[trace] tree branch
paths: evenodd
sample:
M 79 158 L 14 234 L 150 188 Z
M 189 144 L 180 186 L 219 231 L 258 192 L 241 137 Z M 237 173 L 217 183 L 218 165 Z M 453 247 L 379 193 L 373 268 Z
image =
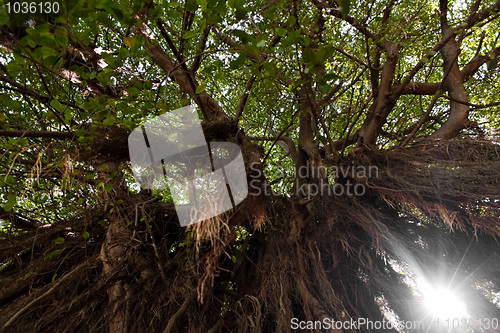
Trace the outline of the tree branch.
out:
M 390 95 L 391 87 L 394 77 L 399 55 L 399 46 L 393 45 L 391 49 L 388 50 L 388 58 L 383 67 L 381 80 L 378 94 L 372 106 L 369 110 L 367 117 L 360 130 L 359 143 L 371 145 L 376 143 L 377 137 L 390 112 L 395 104 L 397 100 Z
M 187 297 L 181 306 L 177 311 L 170 319 L 163 333 L 169 333 L 173 332 L 175 325 L 177 321 L 186 311 L 192 301 L 195 297 L 197 293 L 193 293 Z
M 39 137 L 43 138 L 66 139 L 70 139 L 74 137 L 74 133 L 67 132 L 53 131 L 41 131 L 21 130 L 0 130 L 0 136 L 7 137 Z
M 249 95 L 249 93 L 251 89 L 256 78 L 255 75 L 252 75 L 249 80 L 248 80 L 244 91 L 239 103 L 234 120 L 232 121 L 237 124 L 242 114 Z
M 431 134 L 429 138 L 434 139 L 443 139 L 447 140 L 456 136 L 462 128 L 466 126 L 468 122 L 468 106 L 462 103 L 468 103 L 467 91 L 465 91 L 463 78 L 458 65 L 458 56 L 460 52 L 455 36 L 455 31 L 449 27 L 447 19 L 448 5 L 448 0 L 440 0 L 441 18 L 441 27 L 443 39 L 447 36 L 452 36 L 440 51 L 444 62 L 444 72 L 443 82 L 449 95 L 460 101 L 460 102 L 450 101 L 450 113 L 447 119 L 440 128 Z M 431 103 L 426 114 L 430 113 L 433 103 Z
M 169 77 L 180 86 L 182 90 L 189 94 L 191 98 L 197 102 L 206 120 L 220 120 L 229 118 L 218 103 L 205 91 L 203 91 L 197 94 L 196 91 L 198 84 L 190 72 L 183 69 L 175 65 L 173 61 L 159 45 L 155 45 L 150 36 L 145 31 L 146 27 L 143 23 L 143 27 L 134 27 L 135 33 L 145 38 L 145 47 L 152 57 L 153 61 L 166 72 Z
M 379 36 L 371 31 L 362 23 L 357 21 L 357 20 L 350 16 L 343 17 L 339 9 L 330 6 L 330 5 L 322 3 L 316 0 L 313 0 L 313 3 L 320 9 L 329 9 L 329 14 L 334 16 L 347 22 L 361 33 L 368 38 L 372 38 L 373 41 L 379 40 Z
M 18 311 L 4 324 L 3 329 L 7 328 L 9 326 L 18 318 L 23 314 L 30 308 L 37 303 L 53 293 L 58 287 L 78 273 L 80 273 L 83 268 L 87 267 L 88 262 L 85 261 L 79 265 L 74 269 L 63 277 L 49 288 L 46 292 L 37 297 L 22 308 Z
M 196 73 L 200 65 L 202 56 L 204 51 L 206 47 L 206 44 L 211 27 L 207 26 L 203 32 L 201 41 L 194 59 L 190 71 L 194 74 Z
M 461 73 L 462 73 L 462 77 L 465 81 L 472 77 L 479 68 L 481 66 L 485 63 L 491 60 L 491 57 L 496 58 L 496 57 L 500 57 L 500 46 L 488 52 L 484 55 L 477 55 L 472 58 L 463 69 Z

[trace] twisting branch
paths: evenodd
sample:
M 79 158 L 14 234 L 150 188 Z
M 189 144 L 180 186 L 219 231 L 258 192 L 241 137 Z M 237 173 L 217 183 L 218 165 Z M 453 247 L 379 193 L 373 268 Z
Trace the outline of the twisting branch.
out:
M 460 50 L 457 42 L 455 38 L 455 31 L 449 25 L 447 20 L 448 6 L 448 0 L 440 0 L 441 20 L 441 32 L 443 37 L 450 35 L 452 36 L 440 50 L 444 63 L 444 69 L 445 73 L 443 78 L 444 86 L 448 92 L 448 94 L 453 96 L 462 102 L 468 103 L 468 97 L 464 87 L 462 76 L 458 64 L 458 57 Z M 449 115 L 447 119 L 440 128 L 430 135 L 430 139 L 450 139 L 456 136 L 460 131 L 468 122 L 468 106 L 457 102 L 451 101 Z

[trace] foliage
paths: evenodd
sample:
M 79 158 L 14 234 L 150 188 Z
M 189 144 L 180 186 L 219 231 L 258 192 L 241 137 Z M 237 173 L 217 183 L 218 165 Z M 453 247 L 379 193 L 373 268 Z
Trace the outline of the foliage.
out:
M 415 276 L 433 286 L 445 282 L 468 297 L 472 318 L 499 317 L 497 296 L 500 288 L 498 256 L 500 178 L 498 137 L 500 101 L 500 2 L 492 0 L 464 1 L 284 1 L 198 0 L 174 1 L 62 0 L 59 14 L 26 16 L 6 15 L 5 4 L 0 12 L 0 294 L 0 316 L 4 331 L 124 331 L 262 332 L 289 331 L 291 318 L 311 320 L 356 318 L 422 320 L 430 318 L 421 307 L 424 296 Z M 127 144 L 127 135 L 143 121 L 188 104 L 197 105 L 207 140 L 235 142 L 242 147 L 251 194 L 238 208 L 211 220 L 182 229 L 177 222 L 170 192 L 139 190 L 131 174 Z M 332 194 L 333 188 L 362 185 L 363 195 Z M 366 176 L 355 170 L 377 169 L 376 175 Z

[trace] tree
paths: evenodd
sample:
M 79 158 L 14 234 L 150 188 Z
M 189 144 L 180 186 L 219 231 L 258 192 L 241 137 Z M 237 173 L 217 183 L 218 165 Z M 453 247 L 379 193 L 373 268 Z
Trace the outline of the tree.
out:
M 82 0 L 61 2 L 58 13 L 14 14 L 0 14 L 2 52 L 0 62 L 0 136 L 1 238 L 0 299 L 2 331 L 217 332 L 287 332 L 296 323 L 313 332 L 312 321 L 385 320 L 393 325 L 415 321 L 427 324 L 442 317 L 423 306 L 428 295 L 446 287 L 466 301 L 468 321 L 459 327 L 464 331 L 481 321 L 482 329 L 499 317 L 499 254 L 500 180 L 498 136 L 499 117 L 500 2 L 491 0 L 461 1 L 302 1 L 139 1 Z M 250 193 L 240 206 L 213 219 L 184 228 L 178 225 L 170 191 L 138 189 L 131 173 L 127 143 L 128 134 L 144 120 L 188 104 L 197 105 L 207 139 L 237 143 L 243 151 Z M 325 326 L 324 331 L 375 331 L 366 325 L 356 328 L 331 329 Z

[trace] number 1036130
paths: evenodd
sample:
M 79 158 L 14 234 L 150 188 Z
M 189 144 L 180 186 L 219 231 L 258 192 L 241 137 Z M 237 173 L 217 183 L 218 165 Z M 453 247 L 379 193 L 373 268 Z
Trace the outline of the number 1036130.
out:
M 58 13 L 60 9 L 60 6 L 58 2 L 8 2 L 5 4 L 8 14 L 45 14 Z

